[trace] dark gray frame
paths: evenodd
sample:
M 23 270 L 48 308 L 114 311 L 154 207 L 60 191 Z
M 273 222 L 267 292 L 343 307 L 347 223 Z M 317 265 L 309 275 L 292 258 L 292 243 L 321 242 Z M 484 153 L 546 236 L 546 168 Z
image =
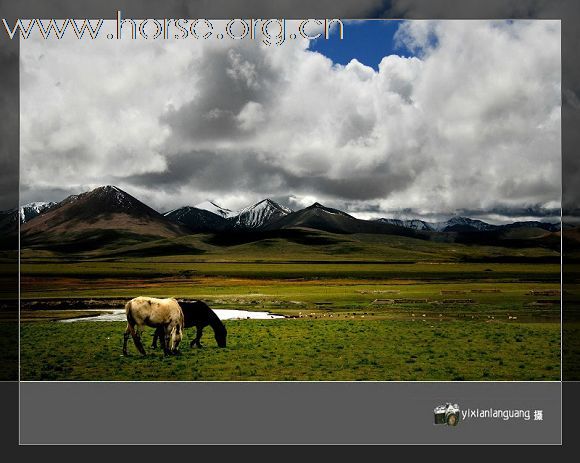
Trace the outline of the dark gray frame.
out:
M 227 443 L 452 443 L 559 443 L 561 435 L 560 418 L 562 385 L 558 383 L 453 383 L 319 383 L 24 383 L 20 385 L 20 443 Z M 96 3 L 74 0 L 60 2 L 55 6 L 39 0 L 12 2 L 1 0 L 0 16 L 12 20 L 17 17 L 79 17 L 112 18 L 118 8 L 128 17 L 198 17 L 202 18 L 265 17 L 321 17 L 354 18 L 377 17 L 418 18 L 539 18 L 562 19 L 563 45 L 563 193 L 564 221 L 575 221 L 578 216 L 578 161 L 574 159 L 574 147 L 577 143 L 580 109 L 574 102 L 580 92 L 580 66 L 570 59 L 577 50 L 578 2 L 562 0 L 541 4 L 537 2 L 481 2 L 477 0 L 416 1 L 411 9 L 398 9 L 395 2 L 340 2 L 336 0 L 314 3 L 305 1 L 253 3 L 249 6 L 233 1 L 152 3 L 103 1 Z M 18 44 L 1 37 L 0 42 L 0 99 L 4 112 L 0 127 L 1 209 L 18 206 Z M 531 407 L 544 409 L 544 421 L 523 423 L 482 420 L 462 423 L 454 428 L 432 425 L 432 410 L 442 401 L 457 401 L 461 407 Z M 162 431 L 156 414 L 144 407 L 127 408 L 127 403 L 139 403 L 138 398 L 153 391 L 168 393 L 181 407 L 178 432 Z M 0 383 L 0 396 L 5 399 L 5 413 L 14 418 L 3 435 L 13 442 L 16 437 L 16 383 Z M 5 309 L 17 309 L 18 265 L 16 260 L 12 266 L 14 278 L 2 279 Z M 564 323 L 577 319 L 576 301 L 564 299 Z M 566 366 L 577 364 L 577 353 L 563 358 L 564 379 L 577 379 Z M 12 350 L 18 335 L 18 325 L 16 320 L 4 343 Z M 577 291 L 575 280 L 564 279 L 565 289 L 572 294 Z M 16 364 L 11 363 L 3 379 L 15 379 Z M 135 433 L 127 434 L 127 421 L 136 423 Z M 191 399 L 195 392 L 203 392 L 203 403 Z M 563 391 L 577 389 L 577 383 L 568 383 Z M 578 400 L 566 394 L 570 409 Z M 575 419 L 573 411 L 563 416 Z M 17 241 L 11 241 L 12 248 L 17 249 Z M 564 277 L 568 269 L 564 260 Z

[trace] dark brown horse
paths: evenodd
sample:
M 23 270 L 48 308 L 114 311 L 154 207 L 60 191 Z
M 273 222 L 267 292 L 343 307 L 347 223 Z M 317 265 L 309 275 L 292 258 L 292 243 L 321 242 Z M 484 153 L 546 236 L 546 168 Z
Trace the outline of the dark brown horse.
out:
M 179 300 L 178 302 L 182 310 L 184 317 L 184 327 L 187 328 L 195 326 L 197 330 L 195 339 L 190 343 L 190 347 L 196 346 L 202 347 L 200 342 L 203 332 L 204 327 L 211 326 L 214 332 L 216 341 L 219 347 L 226 347 L 226 342 L 227 332 L 224 325 L 216 314 L 208 305 L 201 301 L 187 301 Z M 163 331 L 157 328 L 153 339 L 152 348 L 156 348 L 158 338 L 163 335 Z

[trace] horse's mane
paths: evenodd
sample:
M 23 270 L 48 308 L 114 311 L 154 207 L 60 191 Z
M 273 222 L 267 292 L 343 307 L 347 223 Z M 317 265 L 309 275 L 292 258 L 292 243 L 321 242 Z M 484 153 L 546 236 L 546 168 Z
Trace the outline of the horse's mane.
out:
M 209 311 L 208 315 L 209 319 L 209 323 L 212 328 L 213 328 L 215 333 L 226 334 L 226 330 L 225 326 L 214 311 L 208 306 Z

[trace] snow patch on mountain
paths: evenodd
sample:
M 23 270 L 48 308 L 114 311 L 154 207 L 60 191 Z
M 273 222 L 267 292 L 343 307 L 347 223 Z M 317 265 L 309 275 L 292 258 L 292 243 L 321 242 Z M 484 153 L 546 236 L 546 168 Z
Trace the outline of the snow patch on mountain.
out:
M 376 219 L 377 222 L 386 223 L 412 229 L 428 231 L 440 231 L 438 232 L 451 231 L 461 229 L 474 229 L 480 231 L 487 231 L 496 229 L 498 226 L 489 224 L 480 220 L 472 219 L 466 217 L 456 216 L 446 221 L 436 222 L 428 222 L 417 219 L 402 219 L 384 218 Z
M 353 217 L 348 214 L 340 210 L 327 207 L 317 202 L 315 202 L 315 203 L 305 209 L 307 209 L 321 211 L 327 214 L 336 215 L 347 217 Z
M 169 217 L 175 220 L 179 221 L 196 209 L 196 208 L 189 206 L 185 206 L 180 208 L 179 208 L 163 213 L 162 215 L 166 217 Z
M 439 231 L 446 231 L 450 229 L 456 228 L 467 227 L 475 229 L 481 231 L 488 231 L 497 228 L 496 226 L 487 223 L 480 220 L 472 219 L 465 217 L 458 216 L 450 219 L 445 222 L 438 222 L 432 224 L 434 230 Z
M 433 226 L 429 223 L 421 220 L 415 219 L 410 219 L 406 220 L 398 219 L 381 218 L 376 220 L 377 222 L 389 224 L 406 228 L 424 231 L 430 231 L 434 230 Z
M 220 206 L 211 201 L 205 201 L 201 203 L 194 206 L 195 208 L 205 210 L 213 213 L 224 218 L 230 218 L 235 216 L 239 213 Z

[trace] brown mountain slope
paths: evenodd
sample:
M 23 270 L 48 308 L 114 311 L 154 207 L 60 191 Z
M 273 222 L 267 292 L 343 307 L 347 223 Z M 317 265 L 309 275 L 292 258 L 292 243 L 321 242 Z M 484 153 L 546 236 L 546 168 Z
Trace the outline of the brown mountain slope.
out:
M 275 230 L 295 228 L 306 228 L 320 230 L 332 233 L 345 234 L 361 233 L 374 234 L 388 234 L 413 237 L 427 239 L 428 235 L 422 232 L 394 225 L 373 221 L 361 220 L 339 210 L 326 207 L 318 203 L 315 203 L 307 208 L 291 213 L 278 220 L 273 222 L 266 227 L 267 230 Z
M 172 237 L 181 236 L 189 233 L 186 229 L 169 220 L 159 213 L 122 190 L 113 186 L 105 186 L 77 195 L 70 196 L 54 207 L 24 224 L 21 228 L 21 235 L 24 241 L 34 242 L 49 239 L 53 240 L 66 234 L 86 233 L 92 231 L 115 230 L 140 235 L 164 237 Z

